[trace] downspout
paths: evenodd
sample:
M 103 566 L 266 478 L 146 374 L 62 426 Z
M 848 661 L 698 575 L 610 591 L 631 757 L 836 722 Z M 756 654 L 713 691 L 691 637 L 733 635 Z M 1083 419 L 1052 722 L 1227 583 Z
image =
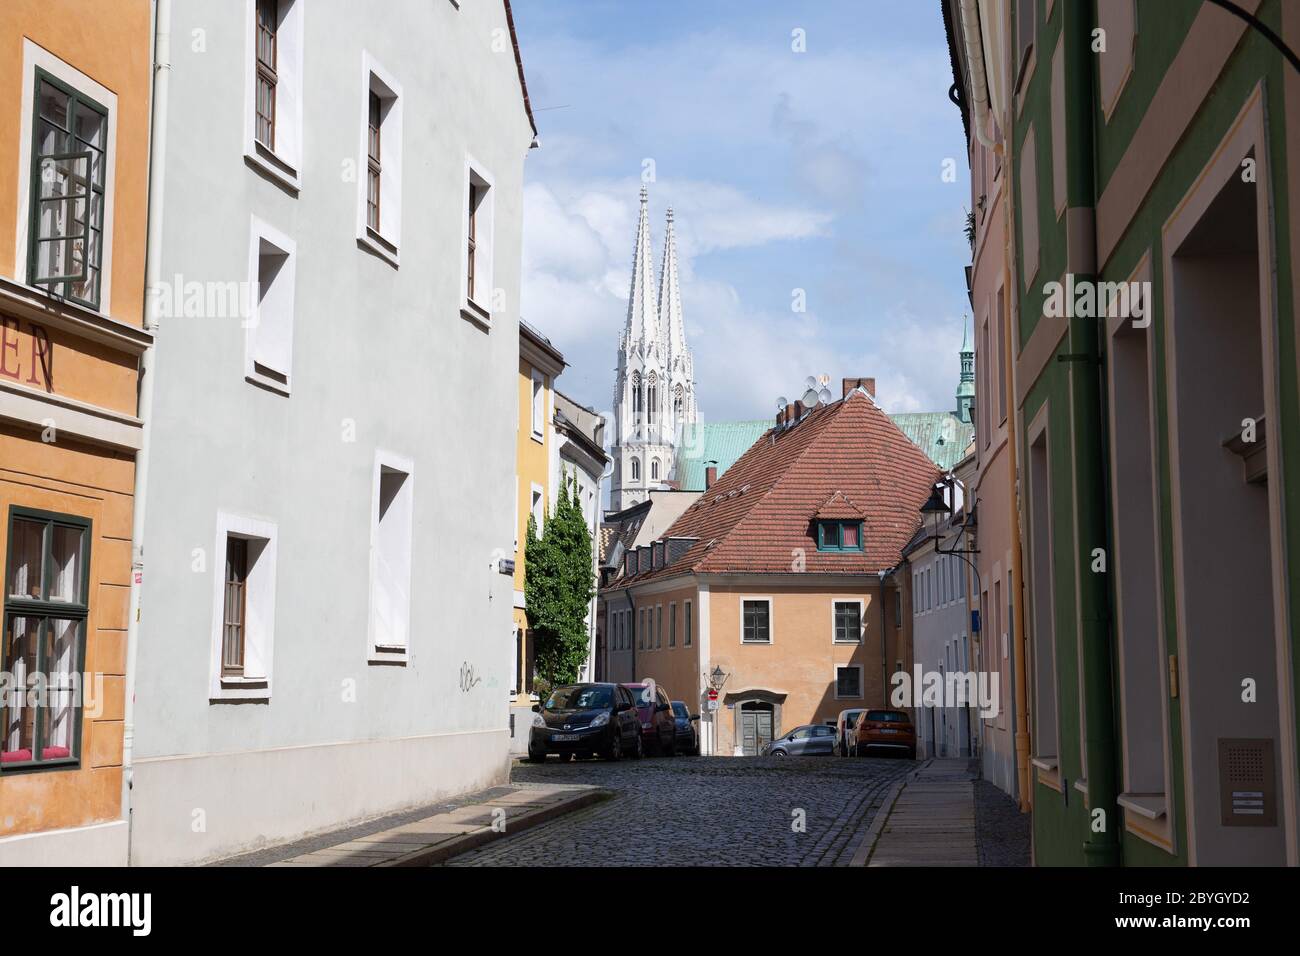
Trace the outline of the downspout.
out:
M 1068 354 L 1056 356 L 1065 365 L 1072 402 L 1071 414 L 1074 437 L 1075 516 L 1079 535 L 1076 569 L 1079 597 L 1079 622 L 1082 651 L 1081 689 L 1084 702 L 1084 752 L 1086 756 L 1088 826 L 1083 852 L 1086 865 L 1111 867 L 1119 863 L 1115 733 L 1112 689 L 1110 590 L 1106 575 L 1091 570 L 1093 552 L 1108 546 L 1104 434 L 1101 375 L 1100 323 L 1096 319 L 1073 316 L 1068 319 Z M 1094 125 L 1093 56 L 1088 45 L 1093 25 L 1093 3 L 1076 3 L 1063 6 L 1064 76 L 1067 141 L 1066 266 L 1078 282 L 1096 282 L 1095 205 L 1096 183 Z M 1100 810 L 1104 818 L 1095 822 L 1092 816 Z M 1071 236 L 1080 238 L 1077 247 L 1071 243 Z
M 970 75 L 972 118 L 971 125 L 979 142 L 987 148 L 996 149 L 996 145 L 987 131 L 990 112 L 987 78 L 981 42 L 981 34 L 977 0 L 959 0 L 959 11 L 968 67 Z
M 161 254 L 162 250 L 168 91 L 171 68 L 170 53 L 171 0 L 154 0 L 153 78 L 148 183 L 148 211 L 145 277 L 146 307 L 144 311 L 144 329 L 150 333 L 150 341 L 139 361 L 138 417 L 142 420 L 141 443 L 135 460 L 131 554 L 132 558 L 127 635 L 123 741 L 121 808 L 128 826 L 127 862 L 131 859 L 132 815 L 131 792 L 133 784 L 135 699 L 144 559 L 144 539 L 152 424 Z

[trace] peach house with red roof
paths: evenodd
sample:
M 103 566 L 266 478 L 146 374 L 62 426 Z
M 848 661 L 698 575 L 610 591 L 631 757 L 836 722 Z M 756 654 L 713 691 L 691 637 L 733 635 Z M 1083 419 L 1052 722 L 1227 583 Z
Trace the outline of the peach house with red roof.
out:
M 784 409 L 768 431 L 655 541 L 627 553 L 620 575 L 605 590 L 606 630 L 612 644 L 631 652 L 636 678 L 653 678 L 673 698 L 700 712 L 702 751 L 722 755 L 754 754 L 768 741 L 800 725 L 833 721 L 842 709 L 885 705 L 890 673 L 910 666 L 910 616 L 901 613 L 910 598 L 902 575 L 895 575 L 903 547 L 919 527 L 919 512 L 940 472 L 854 380 L 847 381 L 843 399 L 807 410 L 795 404 Z M 709 689 L 717 690 L 716 710 L 710 710 Z

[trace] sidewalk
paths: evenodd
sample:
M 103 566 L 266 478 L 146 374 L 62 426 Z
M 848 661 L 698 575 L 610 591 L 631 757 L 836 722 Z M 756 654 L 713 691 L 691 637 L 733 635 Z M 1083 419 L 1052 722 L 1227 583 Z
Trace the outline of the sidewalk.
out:
M 930 760 L 898 785 L 892 803 L 888 797 L 869 835 L 863 842 L 851 865 L 858 866 L 977 866 L 974 784 L 975 776 L 969 758 Z
M 443 805 L 438 812 L 413 819 L 409 812 L 309 838 L 291 844 L 221 861 L 222 865 L 310 867 L 322 866 L 381 867 L 413 867 L 434 865 L 504 837 L 511 836 L 610 797 L 612 792 L 593 786 L 546 784 L 521 784 L 497 787 L 469 797 L 454 805 Z

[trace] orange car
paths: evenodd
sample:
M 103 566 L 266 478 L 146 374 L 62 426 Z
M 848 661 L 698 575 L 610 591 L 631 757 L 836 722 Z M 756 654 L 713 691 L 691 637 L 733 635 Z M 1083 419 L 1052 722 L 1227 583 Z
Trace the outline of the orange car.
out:
M 916 759 L 916 733 L 910 715 L 904 710 L 869 710 L 859 718 L 856 728 L 856 756 L 866 756 L 871 750 L 882 751 L 905 752 L 910 759 Z

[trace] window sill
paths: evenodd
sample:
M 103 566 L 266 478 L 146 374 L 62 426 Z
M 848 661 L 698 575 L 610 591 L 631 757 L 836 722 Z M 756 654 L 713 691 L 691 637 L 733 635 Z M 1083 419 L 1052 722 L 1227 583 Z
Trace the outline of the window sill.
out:
M 270 678 L 248 678 L 220 677 L 210 693 L 209 704 L 238 703 L 269 703 L 271 697 Z
M 461 317 L 473 322 L 486 330 L 490 330 L 492 324 L 490 312 L 471 299 L 467 298 L 460 308 Z
M 245 149 L 244 160 L 257 171 L 264 173 L 280 185 L 284 186 L 296 196 L 300 192 L 302 184 L 297 168 L 274 152 L 255 140 L 251 149 Z
M 249 383 L 286 397 L 290 396 L 290 387 L 288 381 L 282 381 L 274 377 L 259 373 L 255 371 L 245 373 L 245 381 Z
M 364 231 L 358 235 L 357 240 L 359 246 L 374 253 L 396 268 L 400 267 L 400 256 L 398 246 L 377 232 L 367 226 Z
M 529 433 L 532 440 L 540 444 L 544 444 L 544 435 L 540 433 L 534 431 Z
M 1142 840 L 1170 853 L 1174 852 L 1168 808 L 1169 804 L 1167 795 L 1163 793 L 1122 793 L 1115 800 L 1124 810 L 1125 830 Z
M 1154 794 L 1146 793 L 1122 793 L 1116 798 L 1116 802 L 1126 810 L 1152 821 L 1158 820 L 1166 816 L 1168 803 L 1167 796 L 1163 793 Z
M 747 646 L 771 646 L 772 642 L 771 640 L 764 641 L 742 640 L 742 645 Z
M 859 646 L 863 643 L 860 639 L 856 640 L 849 640 L 833 639 L 833 645 L 854 646 Z
M 1032 757 L 1030 763 L 1038 771 L 1036 775 L 1038 782 L 1055 790 L 1059 793 L 1063 791 L 1058 770 L 1058 762 L 1056 757 Z
M 409 648 L 398 646 L 376 646 L 371 648 L 367 663 L 374 664 L 405 666 L 409 661 Z

